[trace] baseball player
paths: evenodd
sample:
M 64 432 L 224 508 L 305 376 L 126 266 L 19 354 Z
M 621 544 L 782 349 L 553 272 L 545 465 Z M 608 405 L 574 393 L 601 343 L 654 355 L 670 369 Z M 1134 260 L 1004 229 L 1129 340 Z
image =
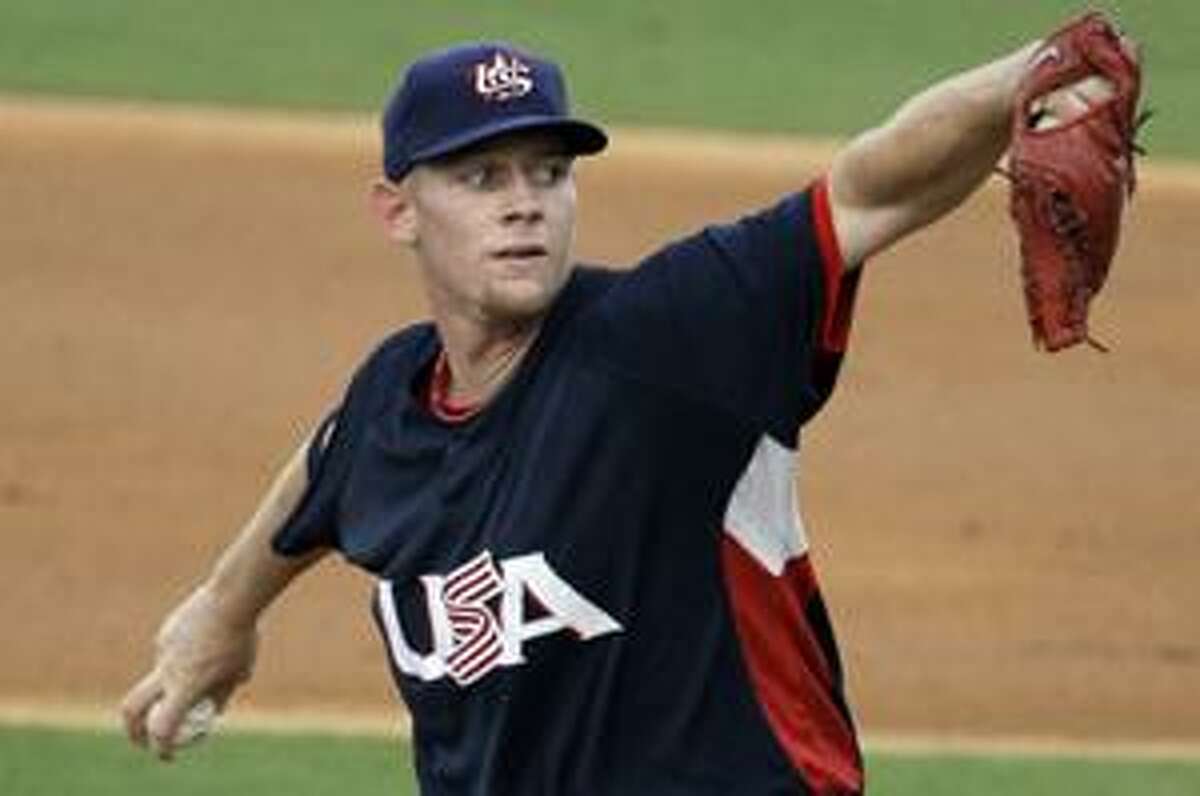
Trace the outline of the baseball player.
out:
M 669 243 L 629 271 L 576 264 L 571 253 L 576 207 L 572 160 L 605 149 L 606 133 L 569 113 L 563 76 L 555 63 L 505 44 L 478 42 L 434 53 L 410 66 L 383 115 L 383 171 L 370 196 L 385 236 L 416 254 L 432 318 L 387 337 L 359 367 L 339 404 L 286 465 L 257 511 L 202 584 L 168 616 L 159 634 L 156 664 L 123 701 L 129 738 L 170 759 L 188 708 L 207 698 L 222 707 L 253 667 L 257 619 L 294 578 L 332 550 L 377 577 L 373 607 L 384 650 L 412 720 L 417 776 L 424 794 L 856 794 L 864 790 L 863 768 L 835 641 L 810 559 L 792 479 L 801 429 L 830 396 L 846 346 L 864 260 L 955 207 L 985 179 L 1007 146 L 1014 88 L 1030 59 L 1030 48 L 946 80 L 909 101 L 889 121 L 849 142 L 822 177 L 771 206 Z

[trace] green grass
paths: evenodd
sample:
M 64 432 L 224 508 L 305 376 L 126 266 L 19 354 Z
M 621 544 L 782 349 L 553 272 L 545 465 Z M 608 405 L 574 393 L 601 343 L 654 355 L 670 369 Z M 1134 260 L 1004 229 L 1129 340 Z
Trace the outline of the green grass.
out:
M 868 792 L 890 796 L 1068 796 L 1193 796 L 1200 792 L 1200 762 L 1145 762 L 1064 758 L 1060 759 L 992 758 L 972 756 L 918 757 L 877 755 L 868 758 L 869 783 Z
M 189 796 L 203 794 L 277 793 L 292 796 L 405 796 L 416 792 L 406 744 L 395 740 L 361 737 L 227 733 L 184 754 L 172 765 L 163 765 L 127 745 L 116 733 L 0 726 L 0 792 L 8 796 L 60 796 L 77 793 L 92 796 Z M 1079 794 L 1090 796 L 1193 796 L 1200 791 L 1200 762 L 1141 762 L 1108 760 L 993 758 L 970 756 L 918 757 L 875 754 L 868 756 L 869 793 L 887 796 L 1029 796 Z
M 568 66 L 582 109 L 608 122 L 735 129 L 844 134 L 881 119 L 901 98 L 940 76 L 1015 46 L 1083 6 L 1073 0 L 920 0 L 853 0 L 819 6 L 787 0 L 756 0 L 748 5 L 719 0 L 606 0 L 596 3 L 566 3 L 555 0 L 416 0 L 402 4 L 391 0 L 253 0 L 6 0 L 0 7 L 0 91 L 114 96 L 230 104 L 339 109 L 376 109 L 398 67 L 420 51 L 468 37 L 508 38 L 553 54 Z M 1200 93 L 1191 88 L 1200 80 L 1200 21 L 1193 0 L 1127 0 L 1107 3 L 1144 42 L 1150 76 L 1148 98 L 1162 112 L 1146 138 L 1155 151 L 1200 157 Z
M 293 796 L 400 796 L 417 793 L 405 743 L 378 738 L 308 735 L 278 735 L 227 733 L 180 754 L 169 766 L 126 743 L 123 737 L 111 732 L 9 727 L 0 726 L 0 794 L 7 796 L 135 796 L 196 796 L 212 794 L 287 794 Z

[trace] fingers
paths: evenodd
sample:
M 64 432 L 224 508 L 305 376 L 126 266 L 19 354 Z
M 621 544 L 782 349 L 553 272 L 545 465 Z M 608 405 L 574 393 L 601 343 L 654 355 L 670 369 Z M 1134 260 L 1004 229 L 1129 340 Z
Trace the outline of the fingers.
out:
M 1069 123 L 1088 113 L 1097 106 L 1111 99 L 1115 93 L 1115 88 L 1111 81 L 1098 75 L 1091 75 L 1064 87 L 1055 90 L 1035 100 L 1030 106 L 1028 124 L 1030 128 L 1038 130 L 1058 127 Z
M 147 715 L 154 704 L 158 702 L 162 695 L 162 688 L 157 670 L 143 677 L 126 695 L 122 701 L 120 711 L 126 735 L 133 744 L 143 747 L 148 745 Z
M 152 750 L 161 760 L 170 761 L 179 745 L 180 729 L 190 709 L 203 698 L 203 692 L 192 682 L 188 686 L 164 685 L 161 669 L 157 668 L 136 684 L 121 701 L 120 712 L 126 735 L 133 744 Z M 236 685 L 215 688 L 212 698 L 215 707 L 223 709 Z
M 202 694 L 192 689 L 175 688 L 162 692 L 161 697 L 150 706 L 145 723 L 147 739 L 150 747 L 159 758 L 165 761 L 173 760 L 180 728 L 189 709 L 201 698 Z
M 217 610 L 210 596 L 201 587 L 169 614 L 158 634 L 154 670 L 130 690 L 120 706 L 126 733 L 133 744 L 149 748 L 162 760 L 171 760 L 177 749 L 190 741 L 206 721 L 203 710 L 189 717 L 189 711 L 207 696 L 213 703 L 206 709 L 211 713 L 225 705 L 238 684 L 247 679 L 253 665 L 257 636 L 254 628 L 230 627 Z

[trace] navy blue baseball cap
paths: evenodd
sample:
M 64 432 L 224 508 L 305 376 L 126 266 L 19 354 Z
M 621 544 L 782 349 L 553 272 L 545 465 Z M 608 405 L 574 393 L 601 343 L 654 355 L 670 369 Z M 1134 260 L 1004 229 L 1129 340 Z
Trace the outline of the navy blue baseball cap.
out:
M 562 72 L 556 64 L 503 43 L 480 42 L 457 46 L 432 53 L 410 65 L 389 99 L 382 118 L 384 172 L 392 181 L 401 179 L 417 164 L 455 152 L 499 135 L 524 130 L 546 130 L 560 137 L 570 155 L 594 154 L 607 146 L 607 136 L 598 126 L 570 116 L 567 91 Z

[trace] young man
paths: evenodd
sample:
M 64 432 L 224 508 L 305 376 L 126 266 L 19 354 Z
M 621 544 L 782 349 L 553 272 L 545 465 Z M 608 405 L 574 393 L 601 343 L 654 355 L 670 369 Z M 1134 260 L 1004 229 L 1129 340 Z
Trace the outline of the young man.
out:
M 163 623 L 154 668 L 128 694 L 121 710 L 131 739 L 170 759 L 187 710 L 206 696 L 222 706 L 253 666 L 258 617 L 295 577 L 333 549 L 379 577 L 374 611 L 396 680 L 412 715 L 418 779 L 426 794 L 853 794 L 863 789 L 862 766 L 833 636 L 810 563 L 793 493 L 793 463 L 801 428 L 830 395 L 845 347 L 862 261 L 954 208 L 986 178 L 1007 146 L 1016 84 L 1030 62 L 1031 47 L 952 78 L 909 100 L 887 123 L 852 140 L 813 185 L 767 209 L 670 244 L 628 272 L 575 265 L 571 255 L 576 205 L 571 160 L 605 148 L 604 132 L 568 115 L 565 87 L 555 64 L 503 44 L 471 44 L 432 54 L 411 67 L 384 115 L 384 175 L 371 193 L 385 235 L 417 255 L 433 319 L 387 338 L 358 370 L 341 404 L 288 463 L 254 515 L 205 580 Z

